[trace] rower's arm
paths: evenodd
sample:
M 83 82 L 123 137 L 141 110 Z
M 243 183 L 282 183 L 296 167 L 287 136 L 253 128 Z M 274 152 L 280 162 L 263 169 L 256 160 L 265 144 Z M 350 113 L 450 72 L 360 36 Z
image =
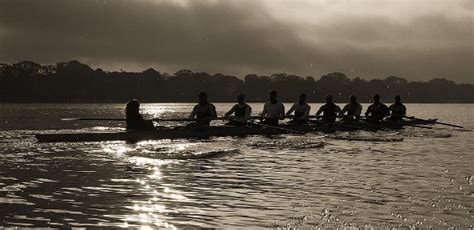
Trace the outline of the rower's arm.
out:
M 343 115 L 348 111 L 348 107 L 350 106 L 345 105 L 347 106 L 344 106 L 340 114 L 339 113 L 339 117 L 343 117 Z
M 402 115 L 405 116 L 406 116 L 406 108 L 403 104 L 402 109 Z
M 316 115 L 315 113 L 316 117 L 319 117 L 321 114 L 323 110 L 323 107 L 320 107 L 316 113 Z
M 309 114 L 310 114 L 311 107 L 308 105 L 306 109 L 304 114 L 300 117 L 298 118 L 301 119 L 305 119 L 309 118 Z
M 362 111 L 362 107 L 360 104 L 359 107 L 358 105 L 354 115 L 357 120 L 361 119 L 360 118 L 360 116 Z
M 226 112 L 224 116 L 227 117 L 228 117 L 233 113 L 234 113 L 236 109 L 236 105 L 235 105 L 227 112 Z
M 371 106 L 369 106 L 366 111 L 365 114 L 366 118 L 367 117 L 371 114 L 370 109 L 371 111 Z
M 252 110 L 250 106 L 247 106 L 245 110 L 245 114 L 244 117 L 245 121 L 249 120 L 250 119 Z
M 196 113 L 196 107 L 194 107 L 189 117 L 190 121 L 191 120 L 195 119 Z
M 217 119 L 217 114 L 216 109 L 214 105 L 211 105 L 211 119 Z
M 340 107 L 336 105 L 335 108 L 335 112 L 337 113 L 337 117 L 341 117 L 342 115 L 342 111 Z
M 279 115 L 280 119 L 285 119 L 285 108 L 283 104 L 281 104 L 280 111 L 279 110 Z
M 292 104 L 294 105 L 290 108 L 289 112 L 288 110 L 285 116 L 288 117 L 292 114 L 291 113 L 295 110 L 295 104 Z
M 391 114 L 391 112 L 389 108 L 387 107 L 389 106 L 384 106 L 384 117 L 392 115 Z
M 267 114 L 267 109 L 266 104 L 265 104 L 262 111 L 260 115 L 262 118 L 266 116 L 265 115 Z

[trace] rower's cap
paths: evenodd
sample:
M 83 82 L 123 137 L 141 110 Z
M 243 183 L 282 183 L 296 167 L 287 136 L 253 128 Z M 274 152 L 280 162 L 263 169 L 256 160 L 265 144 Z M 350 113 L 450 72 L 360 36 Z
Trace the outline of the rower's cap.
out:
M 245 98 L 245 94 L 241 93 L 240 92 L 237 96 L 237 98 L 241 98 L 244 99 Z

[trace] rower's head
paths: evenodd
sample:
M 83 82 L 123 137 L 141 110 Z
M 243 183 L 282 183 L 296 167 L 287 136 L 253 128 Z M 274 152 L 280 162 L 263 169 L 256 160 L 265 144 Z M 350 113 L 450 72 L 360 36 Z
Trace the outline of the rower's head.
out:
M 327 95 L 325 99 L 326 99 L 326 103 L 333 103 L 333 99 L 332 95 Z
M 396 103 L 400 103 L 401 101 L 401 97 L 398 95 L 395 96 L 395 101 Z
M 244 104 L 245 102 L 245 94 L 241 93 L 237 95 L 237 102 L 240 104 Z
M 302 93 L 299 97 L 299 103 L 302 104 L 306 102 L 307 97 L 305 93 Z
M 350 98 L 350 102 L 353 103 L 357 103 L 357 99 L 355 95 L 351 95 Z
M 271 102 L 273 103 L 277 101 L 277 92 L 276 90 L 272 90 L 271 92 L 270 90 L 269 97 Z
M 204 103 L 207 102 L 208 98 L 207 93 L 203 91 L 198 94 L 199 101 L 200 103 Z
M 379 103 L 380 101 L 380 95 L 376 94 L 373 96 L 373 102 L 375 103 Z
M 126 109 L 126 114 L 138 113 L 139 111 L 140 106 L 140 102 L 136 99 L 131 99 L 127 102 Z

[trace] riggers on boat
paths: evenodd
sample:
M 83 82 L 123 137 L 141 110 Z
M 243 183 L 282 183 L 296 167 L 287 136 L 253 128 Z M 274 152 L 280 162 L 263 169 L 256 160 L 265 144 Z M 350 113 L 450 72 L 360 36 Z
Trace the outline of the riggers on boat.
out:
M 427 124 L 434 124 L 436 119 L 428 120 L 413 120 L 398 122 L 351 122 L 335 123 L 331 124 L 318 122 L 311 124 L 284 124 L 277 127 L 253 125 L 250 123 L 246 126 L 212 126 L 204 128 L 186 127 L 165 128 L 156 130 L 139 130 L 115 132 L 64 133 L 56 134 L 35 134 L 36 137 L 39 142 L 90 142 L 113 141 L 125 141 L 134 142 L 148 140 L 173 139 L 218 137 L 227 136 L 269 135 L 273 135 L 290 133 L 328 132 L 341 131 L 364 130 L 399 129 L 408 126 Z

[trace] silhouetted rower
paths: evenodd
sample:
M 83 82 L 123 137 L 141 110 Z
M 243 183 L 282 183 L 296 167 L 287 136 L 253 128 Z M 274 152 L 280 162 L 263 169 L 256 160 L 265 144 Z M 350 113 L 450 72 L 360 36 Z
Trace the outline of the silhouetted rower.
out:
M 216 109 L 214 105 L 208 102 L 207 92 L 200 92 L 198 96 L 199 98 L 199 104 L 195 105 L 191 114 L 188 119 L 194 119 L 196 123 L 192 123 L 187 126 L 191 126 L 206 127 L 210 125 L 210 121 L 216 119 L 217 117 Z
M 277 100 L 277 92 L 273 89 L 269 94 L 270 101 L 265 103 L 263 110 L 261 114 L 262 119 L 262 124 L 270 125 L 274 126 L 279 124 L 279 120 L 283 120 L 285 117 L 285 109 L 283 104 Z
M 390 105 L 389 107 L 390 113 L 391 111 L 390 119 L 398 121 L 403 120 L 403 119 L 406 115 L 406 109 L 405 105 L 401 102 L 401 99 L 399 95 L 396 95 L 394 104 Z
M 386 117 L 390 115 L 390 111 L 388 107 L 380 101 L 380 95 L 376 94 L 373 98 L 373 104 L 370 105 L 365 113 L 365 117 L 366 116 L 368 120 L 379 121 L 381 121 Z
M 353 96 L 350 96 L 350 102 L 343 107 L 341 114 L 343 116 L 343 120 L 346 121 L 357 121 L 361 118 L 360 117 L 362 110 L 362 106 L 361 104 L 357 102 L 357 99 L 355 95 L 351 95 Z
M 126 129 L 134 129 L 141 130 L 154 129 L 154 127 L 153 122 L 149 120 L 145 120 L 139 111 L 140 109 L 140 103 L 137 99 L 132 99 L 127 102 L 127 103 L 125 111 L 126 115 Z
M 322 120 L 326 122 L 334 123 L 335 122 L 337 117 L 340 116 L 341 112 L 341 111 L 340 107 L 336 105 L 333 101 L 332 95 L 327 95 L 326 98 L 326 104 L 320 107 L 316 114 L 317 117 L 320 117 L 321 113 L 323 114 L 322 116 Z
M 245 101 L 245 95 L 240 93 L 237 97 L 237 104 L 235 104 L 226 114 L 225 112 L 225 117 L 228 118 L 233 114 L 234 116 L 231 118 L 232 120 L 225 124 L 227 125 L 240 126 L 246 125 L 248 120 L 250 119 L 252 109 L 251 108 Z
M 293 118 L 289 123 L 302 124 L 306 124 L 308 121 L 311 108 L 306 102 L 306 98 L 308 97 L 304 93 L 299 96 L 299 100 L 298 102 L 293 104 L 293 105 L 290 109 L 286 114 L 286 117 L 290 117 L 290 116 L 294 111 L 294 116 L 292 116 Z

